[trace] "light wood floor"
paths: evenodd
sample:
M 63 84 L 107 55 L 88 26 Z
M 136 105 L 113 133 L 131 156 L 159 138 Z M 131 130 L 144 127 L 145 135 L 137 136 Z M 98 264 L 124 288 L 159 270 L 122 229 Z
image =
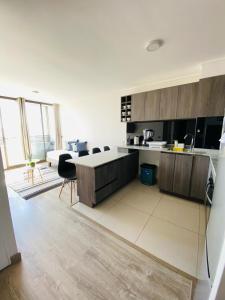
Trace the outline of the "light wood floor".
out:
M 65 200 L 58 200 L 53 190 L 26 201 L 19 198 L 13 193 L 10 200 L 14 226 L 18 247 L 22 254 L 22 262 L 0 272 L 0 300 L 7 300 L 15 299 L 28 300 L 71 299 L 86 300 L 105 299 L 109 300 L 128 299 L 169 299 L 173 300 L 178 299 L 184 300 L 190 299 L 192 284 L 190 280 L 176 273 L 118 239 L 103 229 L 82 217 L 69 207 L 69 196 L 67 204 Z

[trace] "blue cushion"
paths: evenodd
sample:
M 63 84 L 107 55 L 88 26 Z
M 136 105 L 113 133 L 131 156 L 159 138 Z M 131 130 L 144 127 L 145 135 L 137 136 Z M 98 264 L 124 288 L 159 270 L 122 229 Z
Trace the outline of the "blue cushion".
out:
M 77 145 L 77 152 L 87 150 L 87 142 L 78 142 Z

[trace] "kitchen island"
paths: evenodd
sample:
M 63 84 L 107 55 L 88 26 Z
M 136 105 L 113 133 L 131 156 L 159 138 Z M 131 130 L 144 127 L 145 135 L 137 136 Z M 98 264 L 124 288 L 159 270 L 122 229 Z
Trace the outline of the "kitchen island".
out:
M 77 192 L 79 196 L 79 201 L 91 207 L 93 207 L 114 192 L 128 183 L 137 176 L 138 172 L 138 168 L 139 156 L 138 151 L 133 151 L 130 153 L 122 153 L 117 151 L 108 151 L 94 154 L 67 160 L 67 161 L 76 165 L 77 185 Z

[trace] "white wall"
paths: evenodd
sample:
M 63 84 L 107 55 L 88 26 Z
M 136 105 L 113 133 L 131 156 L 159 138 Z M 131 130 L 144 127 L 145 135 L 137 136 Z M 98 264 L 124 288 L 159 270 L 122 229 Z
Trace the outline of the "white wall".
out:
M 7 192 L 5 184 L 5 180 L 4 175 L 1 151 L 0 152 L 0 270 L 11 264 L 11 262 L 10 257 L 17 253 L 17 249 L 13 228 L 10 211 Z
M 209 77 L 211 76 L 224 75 L 225 73 L 225 60 L 224 58 L 222 59 L 218 59 L 211 61 L 206 62 L 202 64 L 201 71 L 201 78 Z
M 120 122 L 120 94 L 112 94 L 110 95 L 103 95 L 89 99 L 76 100 L 72 103 L 66 103 L 61 106 L 62 134 L 64 140 L 77 139 L 88 142 L 89 149 L 95 146 L 103 147 L 105 145 L 114 146 L 121 145 L 126 140 L 126 125 Z

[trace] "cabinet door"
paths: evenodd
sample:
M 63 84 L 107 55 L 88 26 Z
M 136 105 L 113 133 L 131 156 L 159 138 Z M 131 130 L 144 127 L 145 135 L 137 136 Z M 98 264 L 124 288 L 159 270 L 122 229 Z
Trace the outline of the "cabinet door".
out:
M 176 119 L 191 118 L 195 118 L 196 116 L 196 110 L 195 106 L 197 102 L 198 96 L 198 89 L 199 83 L 195 83 L 187 84 L 179 86 L 178 89 L 178 97 Z
M 127 158 L 127 163 L 128 167 L 127 170 L 127 176 L 128 182 L 132 180 L 136 177 L 137 177 L 138 173 L 139 163 L 139 153 L 138 151 L 134 151 L 136 152 L 130 154 Z
M 151 91 L 146 93 L 145 106 L 145 116 L 144 114 L 145 121 L 158 120 L 160 119 L 160 90 L 154 90 L 156 91 Z
M 191 190 L 190 195 L 193 199 L 194 198 L 201 200 L 204 200 L 205 196 L 206 187 L 208 174 L 209 164 L 209 158 L 205 156 L 196 155 L 193 159 L 192 177 L 191 182 Z
M 163 153 L 163 151 L 160 155 L 159 175 L 159 186 L 160 190 L 164 191 L 173 192 L 173 179 L 174 175 L 175 157 L 176 155 L 172 153 Z
M 145 101 L 146 93 L 138 93 L 140 94 L 136 94 L 132 95 L 131 108 L 131 121 L 135 122 L 136 121 L 144 121 L 144 111 Z
M 160 100 L 160 120 L 163 120 L 176 119 L 176 115 L 178 96 L 178 86 L 174 86 L 176 87 L 172 87 L 166 88 L 161 90 L 160 95 L 161 93 Z
M 95 190 L 97 190 L 110 183 L 116 180 L 117 178 L 117 170 L 118 166 L 117 165 L 117 161 L 112 161 L 112 162 L 105 164 L 95 168 Z
M 192 170 L 192 163 L 193 157 L 192 155 L 184 154 L 176 154 L 175 167 L 174 173 L 173 190 L 174 193 L 188 197 L 190 193 L 191 174 Z
M 196 107 L 197 116 L 201 117 L 212 116 L 223 116 L 224 114 L 225 102 L 225 75 L 221 76 L 217 76 L 208 78 L 201 79 L 199 83 L 199 92 L 198 101 Z

